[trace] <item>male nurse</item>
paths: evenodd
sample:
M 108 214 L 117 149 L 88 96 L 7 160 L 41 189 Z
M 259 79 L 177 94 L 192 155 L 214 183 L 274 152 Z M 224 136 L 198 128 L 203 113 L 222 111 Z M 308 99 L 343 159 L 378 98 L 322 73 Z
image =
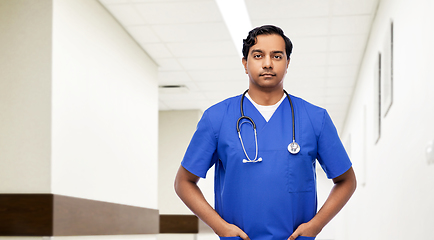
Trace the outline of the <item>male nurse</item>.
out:
M 339 138 L 335 127 L 326 110 L 309 103 L 302 99 L 285 93 L 283 83 L 289 64 L 293 45 L 280 28 L 270 25 L 265 25 L 251 30 L 243 43 L 243 57 L 242 62 L 249 79 L 249 88 L 244 94 L 229 98 L 207 109 L 204 113 L 182 161 L 175 180 L 175 191 L 185 204 L 222 239 L 280 240 L 285 239 L 314 239 L 324 227 L 345 205 L 356 189 L 356 181 L 351 162 Z M 316 174 L 316 160 L 320 164 L 329 179 L 333 181 L 334 185 L 324 205 L 317 212 Z M 207 202 L 197 184 L 200 178 L 205 178 L 207 170 L 215 165 L 215 208 Z M 301 150 L 295 154 L 288 151 L 288 146 L 293 140 L 294 135 Z M 241 116 L 241 108 L 244 115 L 250 117 L 253 122 L 243 119 L 239 122 L 240 136 L 237 130 L 237 121 Z M 253 121 L 256 128 L 257 135 L 254 134 Z

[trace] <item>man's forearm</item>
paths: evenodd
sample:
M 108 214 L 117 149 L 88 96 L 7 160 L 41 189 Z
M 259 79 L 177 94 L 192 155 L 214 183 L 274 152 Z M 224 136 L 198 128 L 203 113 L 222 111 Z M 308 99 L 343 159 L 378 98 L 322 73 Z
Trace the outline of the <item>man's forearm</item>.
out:
M 339 212 L 348 201 L 354 192 L 356 188 L 356 180 L 353 169 L 351 167 L 347 172 L 338 177 L 334 179 L 334 186 L 331 191 L 328 198 L 324 204 L 315 216 L 308 222 L 300 225 L 289 238 L 291 240 L 295 239 L 301 235 L 303 236 L 314 237 L 318 235 L 326 224 Z
M 218 234 L 219 230 L 223 227 L 223 220 L 219 215 L 209 204 L 204 197 L 202 193 L 198 187 L 194 182 L 185 181 L 178 184 L 175 188 L 178 195 L 188 208 L 204 222 L 208 225 Z
M 216 234 L 220 236 L 242 236 L 244 240 L 248 236 L 234 225 L 228 223 L 223 219 L 220 216 L 205 199 L 201 191 L 197 185 L 199 178 L 191 173 L 181 166 L 176 177 L 175 182 L 175 190 L 178 195 L 190 210 L 204 222 L 213 229 Z
M 356 188 L 356 180 L 352 167 L 348 171 L 338 178 L 334 179 L 334 185 L 326 201 L 316 215 L 311 221 L 314 225 L 321 229 L 329 222 L 330 222 L 332 218 L 336 216 L 337 214 L 344 206 L 348 201 L 354 192 Z

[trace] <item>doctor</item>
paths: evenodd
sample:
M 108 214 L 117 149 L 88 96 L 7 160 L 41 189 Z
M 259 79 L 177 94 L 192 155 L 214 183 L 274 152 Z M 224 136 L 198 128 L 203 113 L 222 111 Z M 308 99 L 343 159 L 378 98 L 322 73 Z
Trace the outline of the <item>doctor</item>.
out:
M 175 190 L 184 203 L 222 239 L 280 240 L 285 239 L 314 239 L 323 228 L 344 206 L 356 189 L 356 181 L 352 166 L 330 117 L 325 110 L 292 95 L 287 95 L 283 88 L 283 82 L 290 60 L 293 45 L 280 28 L 269 25 L 252 29 L 244 41 L 242 62 L 249 79 L 249 90 L 244 94 L 227 99 L 211 107 L 204 112 L 178 171 L 175 182 Z M 334 185 L 327 200 L 317 213 L 315 165 L 317 160 Z M 215 164 L 215 209 L 208 204 L 197 185 L 200 177 L 205 178 L 208 169 Z M 299 148 L 289 144 L 296 142 Z

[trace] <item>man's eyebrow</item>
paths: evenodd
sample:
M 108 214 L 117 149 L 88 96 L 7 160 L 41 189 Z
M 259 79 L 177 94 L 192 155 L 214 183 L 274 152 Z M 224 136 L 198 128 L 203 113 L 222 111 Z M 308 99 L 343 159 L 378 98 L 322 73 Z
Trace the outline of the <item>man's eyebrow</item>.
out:
M 253 53 L 262 53 L 264 52 L 260 49 L 254 49 L 250 52 Z M 284 54 L 284 52 L 279 50 L 275 50 L 277 51 L 271 51 L 272 54 L 277 54 L 281 53 L 279 54 Z
M 250 52 L 253 53 L 258 52 L 259 53 L 263 53 L 263 51 L 259 49 L 254 49 Z

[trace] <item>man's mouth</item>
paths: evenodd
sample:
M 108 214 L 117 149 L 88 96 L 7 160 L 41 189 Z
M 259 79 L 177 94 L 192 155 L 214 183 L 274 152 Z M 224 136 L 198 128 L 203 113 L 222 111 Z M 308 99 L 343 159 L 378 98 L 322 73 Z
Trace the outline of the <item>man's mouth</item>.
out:
M 260 75 L 260 76 L 264 76 L 269 77 L 277 75 L 274 73 L 263 73 L 261 74 Z

